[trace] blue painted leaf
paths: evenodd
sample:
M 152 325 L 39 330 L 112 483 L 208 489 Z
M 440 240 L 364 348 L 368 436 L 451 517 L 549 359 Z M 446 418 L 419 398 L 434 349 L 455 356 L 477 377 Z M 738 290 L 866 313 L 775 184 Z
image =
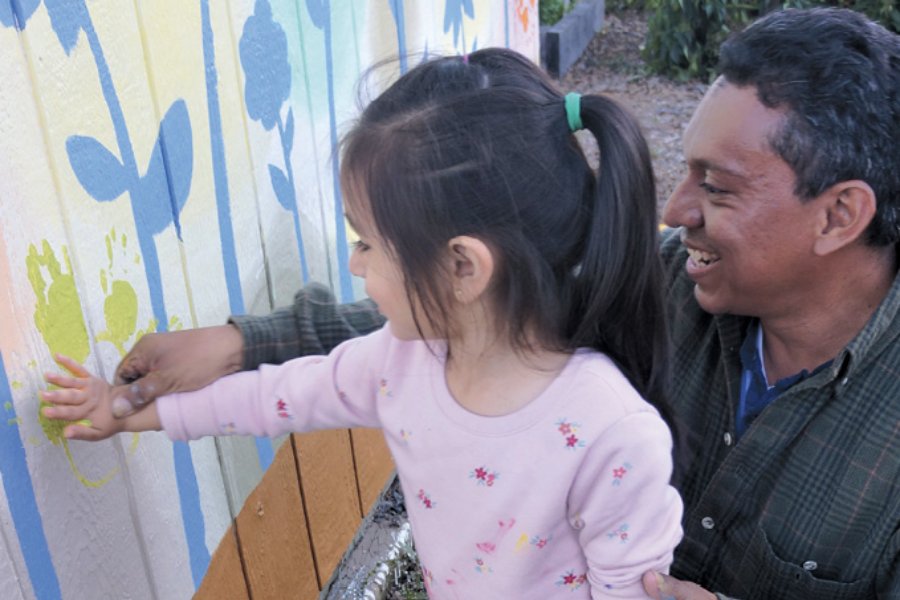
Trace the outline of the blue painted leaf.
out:
M 294 137 L 294 121 L 292 108 L 289 108 L 285 127 L 284 139 L 283 143 L 285 147 L 286 153 L 289 156 L 292 150 Z
M 160 125 L 159 137 L 164 154 L 167 159 L 169 186 L 176 209 L 175 214 L 179 215 L 185 204 L 191 187 L 193 162 L 192 131 L 189 114 L 184 99 L 179 99 L 172 104 Z
M 84 0 L 44 0 L 51 21 L 51 25 L 66 53 L 69 54 L 76 44 L 80 32 L 86 25 L 90 25 L 90 17 Z
M 474 18 L 474 8 L 472 0 L 446 0 L 445 5 L 444 26 L 443 28 L 445 33 L 453 29 L 453 42 L 455 46 L 458 42 L 459 35 L 462 27 L 464 18 L 463 13 L 470 18 Z
M 287 210 L 293 211 L 295 206 L 293 189 L 283 171 L 269 163 L 269 170 L 273 188 L 277 199 L 280 205 Z
M 315 27 L 319 29 L 324 30 L 330 19 L 330 11 L 329 0 L 306 0 L 306 5 L 311 19 Z
M 180 225 L 178 217 L 187 199 L 191 184 L 193 163 L 192 134 L 189 116 L 184 100 L 180 99 L 172 104 L 161 123 L 157 140 L 151 153 L 149 165 L 142 179 L 141 189 L 146 193 L 134 198 L 135 202 L 142 202 L 140 213 L 145 217 L 147 226 L 153 234 L 161 232 L 171 223 L 175 224 L 177 234 L 180 238 Z
M 98 141 L 94 138 L 74 135 L 69 137 L 66 141 L 66 147 L 70 163 L 75 174 L 82 186 L 90 196 L 99 201 L 109 201 L 118 197 L 126 190 L 128 183 L 128 177 L 119 159 Z
M 35 11 L 40 4 L 40 0 L 0 0 L 0 24 L 7 27 L 14 27 L 19 30 L 24 30 L 27 21 Z

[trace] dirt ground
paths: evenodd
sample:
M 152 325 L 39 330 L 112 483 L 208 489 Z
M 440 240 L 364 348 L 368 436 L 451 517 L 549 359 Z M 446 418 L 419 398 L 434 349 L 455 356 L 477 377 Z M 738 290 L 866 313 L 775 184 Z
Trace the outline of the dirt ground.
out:
M 692 113 L 708 87 L 705 83 L 694 81 L 683 83 L 649 74 L 640 55 L 640 49 L 647 32 L 646 15 L 634 10 L 606 14 L 603 30 L 596 35 L 581 57 L 560 80 L 560 86 L 566 91 L 608 94 L 626 106 L 641 122 L 649 142 L 656 175 L 658 199 L 661 205 L 679 183 L 684 171 L 681 143 L 683 131 Z

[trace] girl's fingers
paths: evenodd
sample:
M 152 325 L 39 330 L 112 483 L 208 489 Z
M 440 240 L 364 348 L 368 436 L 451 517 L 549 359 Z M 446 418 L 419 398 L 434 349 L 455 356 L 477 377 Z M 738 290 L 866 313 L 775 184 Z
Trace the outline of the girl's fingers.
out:
M 76 406 L 54 405 L 41 408 L 41 414 L 45 417 L 51 419 L 67 421 L 78 421 L 87 418 L 91 411 L 80 405 Z
M 61 389 L 41 391 L 41 396 L 44 401 L 56 405 L 66 405 L 75 406 L 84 404 L 87 400 L 87 395 L 82 389 L 71 389 L 61 388 Z
M 62 388 L 86 388 L 90 382 L 90 378 L 78 378 L 56 373 L 45 373 L 45 380 L 50 383 L 58 386 Z
M 55 360 L 68 371 L 77 377 L 84 378 L 90 377 L 90 372 L 85 369 L 81 364 L 65 355 L 57 353 L 55 356 Z
M 72 424 L 65 427 L 63 434 L 66 438 L 71 440 L 94 441 L 104 440 L 113 434 L 101 431 L 92 427 L 81 424 Z

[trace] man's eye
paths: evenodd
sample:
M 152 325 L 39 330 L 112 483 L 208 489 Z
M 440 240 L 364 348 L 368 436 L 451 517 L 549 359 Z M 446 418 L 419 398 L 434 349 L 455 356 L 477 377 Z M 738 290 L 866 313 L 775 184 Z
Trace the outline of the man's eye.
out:
M 699 185 L 703 190 L 710 194 L 720 194 L 726 191 L 713 186 L 706 182 L 701 182 Z

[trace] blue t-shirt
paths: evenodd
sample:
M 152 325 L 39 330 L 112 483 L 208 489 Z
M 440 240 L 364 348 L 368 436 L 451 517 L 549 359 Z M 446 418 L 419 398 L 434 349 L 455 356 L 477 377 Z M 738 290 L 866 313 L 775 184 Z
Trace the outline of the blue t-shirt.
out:
M 740 357 L 742 364 L 741 395 L 736 417 L 736 433 L 739 439 L 760 413 L 786 389 L 830 365 L 831 361 L 827 361 L 811 372 L 805 370 L 777 381 L 773 386 L 768 385 L 763 356 L 763 332 L 757 319 L 750 327 L 740 350 Z

